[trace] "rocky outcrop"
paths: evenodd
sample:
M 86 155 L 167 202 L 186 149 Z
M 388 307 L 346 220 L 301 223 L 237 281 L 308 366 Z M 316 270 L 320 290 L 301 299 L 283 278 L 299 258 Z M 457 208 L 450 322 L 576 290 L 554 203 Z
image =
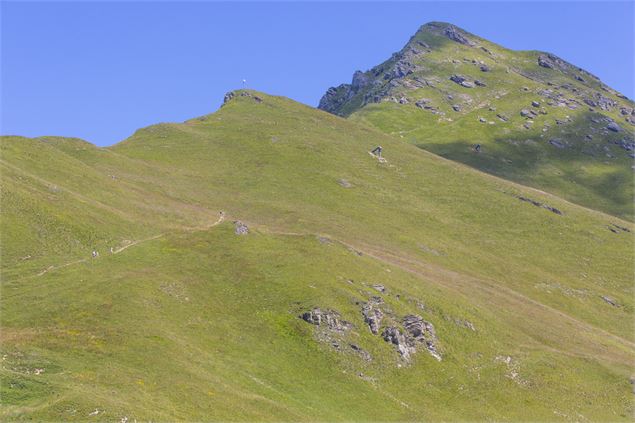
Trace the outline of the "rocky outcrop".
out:
M 390 343 L 394 345 L 404 360 L 408 361 L 411 359 L 411 355 L 415 353 L 416 351 L 412 342 L 409 341 L 399 328 L 393 326 L 389 326 L 382 332 L 382 336 L 385 341 Z
M 432 323 L 425 321 L 421 316 L 415 315 L 408 315 L 403 318 L 404 331 L 395 326 L 388 326 L 382 333 L 382 337 L 385 341 L 394 345 L 401 356 L 406 361 L 410 361 L 413 354 L 417 353 L 417 348 L 421 346 L 431 355 L 440 362 L 442 358 L 437 349 L 437 337 Z
M 534 205 L 534 206 L 543 208 L 548 210 L 558 215 L 562 215 L 563 213 L 558 209 L 548 205 L 539 202 L 523 196 L 517 196 L 518 199 L 522 201 L 527 202 Z
M 437 336 L 434 327 L 431 323 L 426 321 L 421 317 L 417 315 L 409 315 L 404 317 L 403 323 L 407 334 L 416 344 L 420 344 L 435 358 L 441 362 L 441 356 L 437 350 Z
M 364 318 L 365 323 L 368 325 L 371 332 L 376 335 L 379 334 L 379 330 L 381 326 L 381 321 L 384 316 L 383 312 L 379 306 L 384 302 L 380 297 L 371 297 L 369 301 L 363 304 L 362 309 L 362 314 Z
M 260 103 L 264 100 L 262 98 L 247 91 L 231 91 L 227 93 L 226 93 L 223 100 L 223 105 L 221 105 L 221 107 L 228 103 L 229 102 L 233 99 L 239 96 L 240 97 L 247 97 L 252 98 L 255 102 Z
M 315 308 L 304 313 L 300 316 L 305 322 L 333 331 L 341 332 L 350 330 L 352 326 L 349 322 L 342 320 L 338 312 L 333 310 L 323 310 L 319 308 Z

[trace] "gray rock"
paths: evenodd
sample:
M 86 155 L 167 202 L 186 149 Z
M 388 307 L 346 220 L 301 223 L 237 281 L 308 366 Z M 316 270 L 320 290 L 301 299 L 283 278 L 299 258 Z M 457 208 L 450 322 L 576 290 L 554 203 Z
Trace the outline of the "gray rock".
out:
M 605 127 L 611 131 L 615 132 L 619 132 L 622 130 L 620 126 L 616 123 L 615 122 L 611 122 Z
M 437 350 L 437 338 L 434 327 L 431 323 L 424 320 L 421 316 L 415 315 L 409 315 L 404 317 L 403 321 L 406 332 L 409 336 L 409 338 L 418 343 L 423 344 L 426 350 L 435 358 L 440 361 L 441 357 Z
M 247 235 L 249 232 L 247 225 L 240 221 L 234 221 L 235 227 L 235 234 L 238 235 Z
M 323 327 L 330 330 L 341 332 L 350 330 L 353 326 L 348 322 L 340 319 L 340 316 L 338 312 L 333 310 L 323 310 L 319 308 L 315 308 L 304 313 L 300 316 L 303 320 L 314 325 Z
M 431 100 L 426 98 L 423 98 L 415 102 L 415 106 L 419 108 L 425 108 L 425 106 L 429 104 Z
M 383 300 L 379 297 L 372 297 L 369 301 L 362 306 L 362 314 L 364 318 L 365 323 L 368 324 L 370 330 L 373 334 L 377 335 L 381 326 L 381 322 L 384 314 L 379 305 L 383 303 Z
M 508 117 L 502 114 L 498 114 L 496 115 L 501 121 L 506 122 L 510 119 Z
M 410 360 L 411 356 L 416 350 L 412 344 L 408 340 L 404 334 L 396 327 L 391 326 L 382 331 L 382 336 L 385 341 L 395 345 L 398 351 L 405 360 L 408 361 Z
M 490 70 L 490 68 L 486 65 L 484 64 L 480 66 L 480 70 L 483 72 L 489 72 Z
M 520 112 L 520 115 L 523 117 L 530 117 L 531 115 L 530 111 L 526 109 L 522 109 Z
M 348 181 L 345 179 L 339 179 L 338 182 L 339 185 L 345 188 L 351 188 L 352 186 L 352 184 Z
M 479 117 L 479 122 L 484 123 L 488 122 L 487 121 L 485 118 L 481 117 Z
M 452 109 L 457 112 L 461 111 L 461 106 L 457 104 L 453 105 L 452 104 Z
M 227 103 L 232 99 L 235 97 L 235 93 L 232 91 L 227 93 L 226 93 L 223 100 L 223 105 Z
M 486 83 L 483 82 L 479 80 L 475 80 L 474 83 L 475 84 L 478 86 L 482 87 L 486 87 L 487 86 Z
M 449 79 L 454 82 L 462 86 L 467 88 L 471 88 L 474 87 L 474 84 L 466 80 L 466 78 L 460 75 L 452 75 Z
M 385 286 L 381 284 L 375 284 L 371 285 L 374 289 L 382 293 L 384 293 L 386 290 Z
M 540 107 L 540 103 L 537 101 L 532 101 L 531 105 L 534 107 Z
M 476 45 L 464 35 L 462 31 L 453 25 L 450 25 L 445 28 L 444 33 L 448 38 L 458 43 L 470 46 Z
M 615 307 L 618 307 L 619 305 L 616 300 L 611 297 L 602 295 L 601 298 L 606 302 L 611 305 Z
M 566 144 L 561 141 L 563 140 L 557 139 L 553 139 L 549 140 L 549 144 L 550 144 L 557 148 L 562 149 L 566 148 L 567 146 Z
M 356 353 L 365 361 L 372 361 L 372 358 L 371 354 L 364 350 L 362 348 L 355 344 L 350 344 L 350 348 Z

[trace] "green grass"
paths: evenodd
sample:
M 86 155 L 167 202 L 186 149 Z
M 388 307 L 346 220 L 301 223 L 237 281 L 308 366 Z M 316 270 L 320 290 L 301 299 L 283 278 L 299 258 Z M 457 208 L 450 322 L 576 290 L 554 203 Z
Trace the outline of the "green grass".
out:
M 513 51 L 468 34 L 477 44 L 473 47 L 463 45 L 428 30 L 424 27 L 408 43 L 401 52 L 414 48 L 420 53 L 407 60 L 418 69 L 401 79 L 387 80 L 383 77 L 395 66 L 396 59 L 392 57 L 374 69 L 383 69 L 376 77 L 371 70 L 367 74 L 384 85 L 364 88 L 335 112 L 399 137 L 424 149 L 497 176 L 550 192 L 570 201 L 633 221 L 635 214 L 633 199 L 634 184 L 632 151 L 628 151 L 615 144 L 623 140 L 633 143 L 633 127 L 619 111 L 623 107 L 632 110 L 635 105 L 587 74 L 574 68 L 564 71 L 539 67 L 537 51 Z M 593 97 L 598 93 L 616 102 L 617 106 L 607 110 L 596 108 L 591 112 L 584 99 Z M 555 104 L 550 106 L 543 90 L 562 93 L 564 99 L 577 101 L 578 107 L 574 110 Z M 485 87 L 464 88 L 449 80 L 456 73 L 472 81 L 477 79 L 485 83 Z M 590 119 L 611 118 L 624 129 L 619 133 L 605 131 L 606 122 L 596 123 Z M 545 112 L 534 117 L 530 130 L 523 127 L 527 119 L 519 115 L 522 109 Z M 438 114 L 417 108 L 414 103 L 423 98 L 430 99 L 429 104 L 438 109 Z M 382 102 L 364 104 L 361 99 L 378 91 L 382 97 Z M 558 139 L 568 146 L 564 149 L 559 149 L 548 143 L 552 139 Z M 406 97 L 410 103 L 401 105 L 390 100 Z M 428 85 L 422 87 L 411 86 L 418 80 L 426 80 Z M 490 72 L 482 72 L 479 67 L 481 62 L 489 66 Z M 482 146 L 481 155 L 473 152 L 476 143 Z M 501 121 L 496 114 L 507 116 L 508 122 Z M 421 47 L 419 41 L 430 45 L 429 49 Z M 538 101 L 541 107 L 532 107 L 532 101 Z M 460 105 L 461 111 L 454 111 L 452 105 Z M 556 125 L 556 119 L 568 122 L 562 125 Z M 583 76 L 583 81 L 577 80 L 575 76 Z M 585 138 L 589 134 L 593 136 L 592 141 Z
M 238 96 L 217 112 L 180 124 L 162 124 L 143 129 L 113 148 L 100 149 L 76 140 L 2 137 L 2 394 L 4 420 L 207 420 L 258 421 L 558 420 L 583 419 L 609 421 L 630 420 L 633 412 L 629 379 L 635 354 L 633 340 L 632 233 L 613 233 L 606 227 L 614 223 L 634 231 L 631 223 L 477 171 L 426 152 L 380 131 L 277 97 L 249 91 L 251 96 Z M 418 351 L 411 365 L 399 367 L 398 352 L 364 326 L 359 303 L 378 293 L 369 286 L 378 282 L 389 288 L 383 296 L 396 319 L 415 312 L 434 324 L 443 358 L 440 363 L 424 351 Z M 365 362 L 346 348 L 342 353 L 315 339 L 314 329 L 297 315 L 315 306 L 335 309 L 355 327 L 345 338 L 372 353 L 373 361 Z M 516 198 L 519 194 L 562 210 L 562 217 Z M 252 231 L 246 236 L 234 235 L 231 219 L 245 221 Z M 388 163 L 380 163 L 367 152 L 380 143 Z M 109 247 L 146 239 L 118 254 L 109 254 Z M 229 215 L 224 223 L 211 227 L 221 209 Z M 613 308 L 599 296 L 609 295 L 621 305 Z M 42 269 L 83 260 L 36 276 Z M 478 330 L 467 329 L 455 321 L 469 320 Z M 88 258 L 95 247 L 102 254 L 96 259 Z M 339 180 L 346 179 L 353 187 L 343 188 Z M 512 356 L 510 366 L 498 358 Z

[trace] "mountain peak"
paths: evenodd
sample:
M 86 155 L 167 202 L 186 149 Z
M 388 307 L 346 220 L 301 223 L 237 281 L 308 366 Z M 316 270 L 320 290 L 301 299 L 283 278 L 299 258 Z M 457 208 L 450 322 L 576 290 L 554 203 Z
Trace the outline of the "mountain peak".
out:
M 446 37 L 453 41 L 466 45 L 473 46 L 475 45 L 474 41 L 470 39 L 471 34 L 464 30 L 450 23 L 433 21 L 434 22 L 429 22 L 421 26 L 415 35 L 415 39 L 420 34 L 431 34 Z

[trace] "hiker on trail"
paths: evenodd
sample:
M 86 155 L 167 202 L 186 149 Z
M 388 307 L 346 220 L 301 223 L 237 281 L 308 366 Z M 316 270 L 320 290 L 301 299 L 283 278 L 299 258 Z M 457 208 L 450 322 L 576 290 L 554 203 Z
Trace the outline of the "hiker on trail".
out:
M 377 146 L 376 148 L 371 151 L 372 154 L 376 156 L 381 158 L 382 148 L 381 146 Z
M 475 152 L 479 153 L 481 149 L 481 145 L 480 144 L 476 144 L 475 148 Z

